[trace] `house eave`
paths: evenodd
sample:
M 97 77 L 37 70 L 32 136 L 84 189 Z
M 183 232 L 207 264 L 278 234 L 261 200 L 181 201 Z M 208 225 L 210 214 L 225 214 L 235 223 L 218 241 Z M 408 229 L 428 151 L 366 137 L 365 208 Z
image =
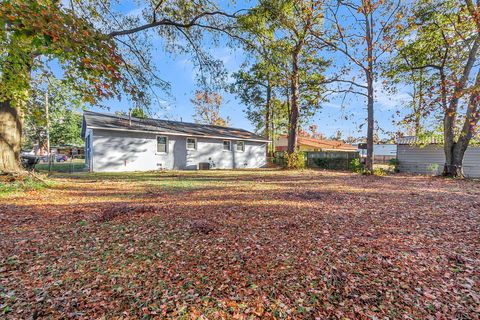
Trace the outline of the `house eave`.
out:
M 272 141 L 263 139 L 256 139 L 240 137 L 227 137 L 223 136 L 205 135 L 199 135 L 176 132 L 154 131 L 146 130 L 130 129 L 116 128 L 112 128 L 93 126 L 86 126 L 86 128 L 96 130 L 118 131 L 123 132 L 135 132 L 144 133 L 159 134 L 173 136 L 183 136 L 187 137 L 206 138 L 212 139 L 233 140 L 240 140 L 257 142 L 261 142 L 268 143 Z

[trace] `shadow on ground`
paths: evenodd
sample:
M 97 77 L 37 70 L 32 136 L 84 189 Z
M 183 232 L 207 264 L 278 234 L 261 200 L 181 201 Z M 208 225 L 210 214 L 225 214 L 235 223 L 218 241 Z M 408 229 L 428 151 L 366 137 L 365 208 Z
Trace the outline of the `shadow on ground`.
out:
M 313 171 L 256 171 L 179 172 L 126 174 L 81 174 L 70 179 L 60 176 L 54 189 L 0 200 L 1 264 L 2 279 L 0 285 L 2 306 L 8 309 L 7 317 L 78 317 L 144 315 L 174 318 L 203 316 L 207 318 L 235 317 L 270 318 L 413 317 L 473 318 L 478 304 L 478 250 L 480 207 L 480 189 L 475 182 L 408 176 L 368 177 L 348 173 Z

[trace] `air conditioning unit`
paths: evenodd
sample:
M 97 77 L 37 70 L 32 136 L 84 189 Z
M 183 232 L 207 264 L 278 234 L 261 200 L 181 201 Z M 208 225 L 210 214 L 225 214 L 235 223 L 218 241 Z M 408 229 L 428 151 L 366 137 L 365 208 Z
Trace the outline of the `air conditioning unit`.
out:
M 202 162 L 198 164 L 198 169 L 201 170 L 209 170 L 210 168 L 210 163 L 206 162 Z

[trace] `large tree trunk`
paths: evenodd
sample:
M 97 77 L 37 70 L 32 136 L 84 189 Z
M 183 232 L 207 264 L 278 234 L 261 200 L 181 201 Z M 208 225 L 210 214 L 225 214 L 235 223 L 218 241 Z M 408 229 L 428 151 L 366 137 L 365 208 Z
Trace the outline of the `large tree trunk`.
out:
M 288 139 L 288 144 L 287 153 L 291 154 L 296 151 L 297 145 L 298 122 L 299 116 L 299 101 L 298 94 L 299 88 L 298 61 L 298 57 L 300 50 L 298 49 L 293 51 L 292 58 L 292 66 L 291 89 L 291 102 L 290 123 Z
M 445 163 L 443 175 L 458 178 L 464 178 L 463 166 L 463 162 L 464 154 L 466 150 L 466 147 L 459 146 L 455 142 L 450 152 L 450 157 L 449 162 Z
M 450 150 L 448 150 L 449 154 L 449 158 L 446 162 L 444 168 L 443 175 L 456 178 L 464 178 L 463 163 L 464 155 L 466 150 L 468 146 L 468 142 L 466 141 L 459 142 L 453 143 L 453 144 Z
M 28 98 L 30 83 L 31 67 L 33 63 L 33 58 L 30 52 L 16 52 L 14 56 L 15 62 L 10 61 L 12 57 L 9 53 L 5 59 L 5 63 L 3 66 L 3 72 L 0 84 L 0 87 L 9 88 L 13 81 L 15 90 L 13 92 L 8 90 L 0 90 L 4 97 L 0 99 L 0 172 L 4 172 L 9 173 L 22 171 L 20 161 L 20 157 L 23 129 L 23 112 Z M 22 47 L 18 42 L 14 45 L 10 45 L 10 49 L 17 50 Z M 19 57 L 26 59 L 22 61 L 15 60 Z
M 443 174 L 447 176 L 458 176 L 459 165 L 461 169 L 462 162 L 458 163 L 458 159 L 454 163 L 455 136 L 454 132 L 455 118 L 456 112 L 452 112 L 447 110 L 444 117 L 444 143 L 445 163 L 444 170 Z
M 13 106 L 10 100 L 0 101 L 0 172 L 17 172 L 21 170 L 20 163 L 21 140 L 23 120 L 20 109 L 21 108 Z
M 450 103 L 446 105 L 446 107 L 443 121 L 444 137 L 444 144 L 445 162 L 443 174 L 447 176 L 456 176 L 461 172 L 461 168 L 462 162 L 458 163 L 458 157 L 456 162 L 454 164 L 454 156 L 453 156 L 455 145 L 455 134 L 454 130 L 455 126 L 458 102 L 459 100 L 457 95 L 460 95 L 458 85 L 454 92 L 454 97 L 452 98 Z M 446 84 L 443 84 L 447 81 L 444 74 L 442 69 L 441 77 L 442 87 L 442 100 L 446 98 Z

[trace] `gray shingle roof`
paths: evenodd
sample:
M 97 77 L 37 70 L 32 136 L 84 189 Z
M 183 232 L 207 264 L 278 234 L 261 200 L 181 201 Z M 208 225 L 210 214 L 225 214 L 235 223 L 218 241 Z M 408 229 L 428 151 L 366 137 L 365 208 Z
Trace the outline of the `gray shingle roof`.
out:
M 82 136 L 84 136 L 86 127 L 116 130 L 147 131 L 176 135 L 175 134 L 196 136 L 197 137 L 216 137 L 246 140 L 256 140 L 267 141 L 265 138 L 254 133 L 242 129 L 184 122 L 165 120 L 147 118 L 143 119 L 131 117 L 131 124 L 128 116 L 124 116 L 88 111 L 84 111 L 84 121 L 82 129 Z
M 443 144 L 443 139 L 441 139 L 433 137 L 424 138 L 420 138 L 416 136 L 404 136 L 406 137 L 398 138 L 397 140 L 397 144 L 400 145 L 411 145 L 420 144 L 424 145 L 429 144 Z

